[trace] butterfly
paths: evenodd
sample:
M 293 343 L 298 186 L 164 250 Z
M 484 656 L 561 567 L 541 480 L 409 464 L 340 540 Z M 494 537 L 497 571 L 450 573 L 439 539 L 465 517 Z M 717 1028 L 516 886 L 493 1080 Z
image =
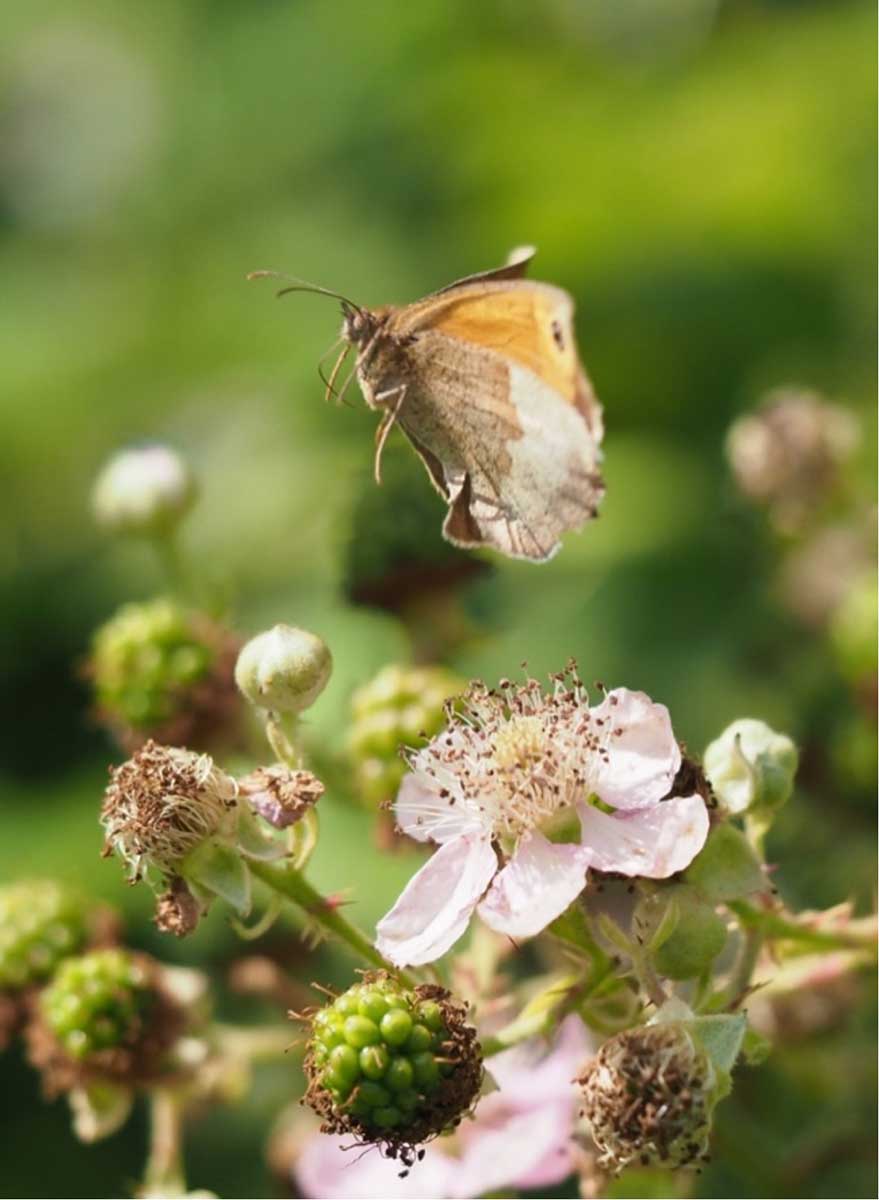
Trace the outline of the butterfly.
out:
M 375 475 L 379 482 L 381 454 L 391 430 L 398 425 L 422 460 L 436 489 L 449 505 L 442 532 L 448 541 L 463 548 L 489 546 L 513 558 L 544 562 L 558 550 L 560 535 L 596 516 L 604 488 L 601 472 L 602 410 L 580 361 L 573 332 L 573 299 L 562 288 L 524 278 L 534 249 L 524 247 L 499 268 L 467 276 L 411 304 L 367 309 L 332 291 L 299 281 L 279 293 L 307 290 L 334 296 L 342 302 L 342 350 L 327 382 L 330 393 L 349 353 L 355 351 L 355 372 L 367 406 L 381 414 L 376 433 Z M 251 277 L 276 273 L 255 271 Z

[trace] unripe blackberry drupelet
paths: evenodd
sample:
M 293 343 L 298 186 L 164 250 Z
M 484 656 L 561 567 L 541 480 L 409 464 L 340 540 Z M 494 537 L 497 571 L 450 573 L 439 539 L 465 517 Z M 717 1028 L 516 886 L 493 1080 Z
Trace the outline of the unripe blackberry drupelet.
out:
M 89 939 L 90 909 L 86 901 L 74 891 L 53 880 L 28 880 L 13 883 L 0 889 L 0 990 L 15 991 L 41 982 L 51 974 L 63 958 L 80 950 Z
M 97 718 L 125 750 L 132 751 L 151 738 L 163 744 L 186 745 L 200 751 L 234 741 L 240 735 L 243 705 L 232 675 L 240 643 L 231 631 L 202 612 L 187 608 L 171 598 L 160 598 L 146 602 L 125 604 L 95 633 L 85 671 L 94 691 Z
M 384 972 L 373 972 L 311 1017 L 311 1034 L 304 1064 L 308 1085 L 305 1099 L 322 1119 L 323 1132 L 353 1135 L 362 1142 L 379 1144 L 390 1157 L 398 1157 L 407 1165 L 414 1161 L 415 1147 L 455 1127 L 472 1107 L 482 1083 L 482 1057 L 475 1030 L 466 1021 L 466 1011 L 446 989 L 428 984 L 408 990 Z
M 164 987 L 160 965 L 145 955 L 117 947 L 97 950 L 65 960 L 33 1003 L 31 1019 L 26 1031 L 31 1063 L 42 1071 L 45 1090 L 51 1096 L 96 1080 L 115 1081 L 130 1087 L 163 1076 L 169 1050 L 183 1028 L 187 1016 L 177 999 Z
M 351 701 L 352 721 L 348 742 L 348 751 L 354 769 L 358 796 L 368 807 L 375 808 L 393 801 L 408 767 L 399 752 L 401 747 L 421 745 L 424 737 L 434 737 L 446 724 L 445 702 L 465 690 L 466 682 L 442 666 L 406 666 L 391 664 L 381 669 L 375 677 L 355 692 Z

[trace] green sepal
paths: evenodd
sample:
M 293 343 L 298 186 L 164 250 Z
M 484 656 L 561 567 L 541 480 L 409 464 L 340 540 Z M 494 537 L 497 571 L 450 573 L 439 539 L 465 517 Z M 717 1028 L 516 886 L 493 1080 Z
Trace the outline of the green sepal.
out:
M 246 916 L 251 908 L 251 878 L 248 866 L 238 850 L 224 843 L 208 840 L 191 852 L 181 864 L 180 872 L 187 881 L 229 903 L 239 915 Z
M 735 900 L 766 889 L 767 881 L 761 862 L 745 835 L 735 825 L 724 823 L 713 828 L 704 847 L 684 873 L 685 881 L 700 892 L 704 899 L 713 903 Z
M 767 1059 L 773 1048 L 772 1041 L 750 1026 L 746 1030 L 741 1050 L 742 1056 L 747 1063 L 752 1066 L 758 1066 Z
M 743 1013 L 700 1016 L 687 1023 L 687 1027 L 696 1041 L 707 1054 L 715 1073 L 715 1080 L 712 1097 L 713 1105 L 731 1092 L 731 1071 L 741 1051 L 747 1027 L 747 1018 Z
M 239 810 L 237 828 L 237 845 L 242 854 L 258 861 L 272 861 L 285 856 L 287 852 L 285 845 L 270 834 L 266 825 L 250 810 L 243 804 Z
M 131 1090 L 111 1082 L 94 1081 L 86 1086 L 74 1088 L 68 1094 L 73 1129 L 78 1140 L 86 1144 L 92 1144 L 115 1133 L 126 1121 L 133 1107 L 134 1096 Z

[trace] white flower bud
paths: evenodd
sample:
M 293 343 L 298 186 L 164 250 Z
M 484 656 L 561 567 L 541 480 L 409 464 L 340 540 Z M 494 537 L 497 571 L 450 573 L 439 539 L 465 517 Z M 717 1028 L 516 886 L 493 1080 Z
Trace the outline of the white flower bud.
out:
M 240 652 L 235 669 L 236 683 L 246 698 L 257 707 L 282 713 L 298 714 L 311 706 L 326 686 L 332 670 L 332 659 L 329 648 L 319 636 L 295 627 L 280 624 L 250 640 Z
M 99 475 L 92 492 L 92 508 L 98 524 L 110 532 L 158 535 L 170 531 L 190 508 L 195 498 L 195 484 L 188 466 L 176 452 L 162 445 L 151 445 L 119 452 L 109 461 Z
M 760 809 L 766 814 L 782 806 L 790 796 L 798 763 L 798 752 L 792 740 L 784 734 L 777 733 L 763 721 L 744 717 L 732 723 L 706 750 L 703 763 L 705 772 L 718 798 L 729 811 L 736 814 Z

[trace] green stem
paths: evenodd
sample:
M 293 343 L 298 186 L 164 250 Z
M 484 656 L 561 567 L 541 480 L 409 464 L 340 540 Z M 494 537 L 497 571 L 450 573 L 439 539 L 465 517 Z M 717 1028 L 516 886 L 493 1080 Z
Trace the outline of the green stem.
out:
M 147 1162 L 144 1173 L 144 1192 L 168 1195 L 185 1195 L 186 1185 L 182 1151 L 183 1102 L 179 1093 L 169 1088 L 157 1087 L 150 1092 L 150 1142 Z
M 330 903 L 297 871 L 272 863 L 253 861 L 249 865 L 252 873 L 275 892 L 290 900 L 301 909 L 329 935 L 342 942 L 357 956 L 376 968 L 388 971 L 409 987 L 415 986 L 415 980 L 405 972 L 394 968 L 379 954 L 365 934 L 343 916 L 339 910 Z
M 746 928 L 737 963 L 728 983 L 722 994 L 721 1008 L 735 1009 L 746 996 L 764 939 L 764 933 L 757 927 Z
M 271 748 L 278 760 L 294 770 L 299 769 L 302 765 L 302 757 L 283 727 L 283 719 L 277 712 L 269 711 L 266 716 L 265 725 L 265 734 Z
M 185 560 L 178 538 L 174 530 L 153 537 L 152 542 L 166 580 L 169 591 L 180 597 L 187 597 L 189 590 L 190 579 Z
M 746 929 L 758 929 L 766 939 L 778 939 L 800 942 L 806 947 L 816 949 L 840 949 L 867 950 L 872 948 L 875 943 L 873 930 L 850 929 L 844 932 L 811 929 L 774 912 L 761 911 L 742 901 L 734 901 L 728 905 Z

